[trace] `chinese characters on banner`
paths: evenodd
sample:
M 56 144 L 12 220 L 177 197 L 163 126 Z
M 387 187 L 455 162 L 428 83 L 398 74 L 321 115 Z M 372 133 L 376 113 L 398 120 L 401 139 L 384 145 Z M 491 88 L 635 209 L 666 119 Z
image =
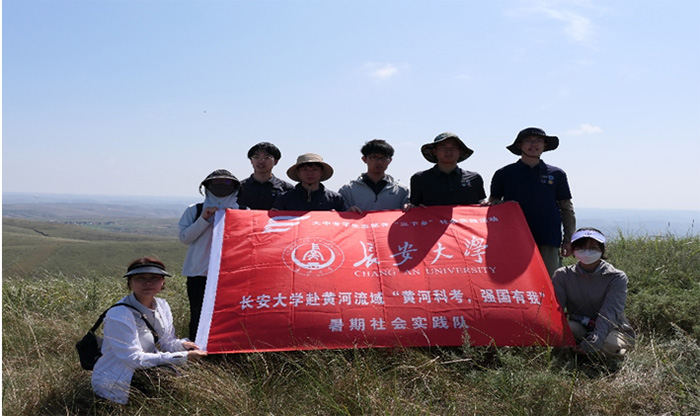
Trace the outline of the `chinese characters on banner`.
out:
M 466 334 L 471 345 L 521 346 L 526 345 L 574 345 L 564 315 L 558 309 L 550 279 L 540 257 L 519 206 L 513 202 L 490 207 L 433 207 L 412 209 L 408 212 L 394 211 L 369 212 L 364 215 L 347 212 L 312 212 L 229 210 L 217 216 L 204 305 L 196 342 L 211 353 L 224 353 L 334 348 L 411 346 L 455 346 L 464 344 Z

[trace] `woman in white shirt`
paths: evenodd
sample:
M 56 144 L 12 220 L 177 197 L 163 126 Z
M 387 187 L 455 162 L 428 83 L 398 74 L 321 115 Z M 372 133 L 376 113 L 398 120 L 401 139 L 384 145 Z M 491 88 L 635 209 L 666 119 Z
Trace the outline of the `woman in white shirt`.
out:
M 107 313 L 104 322 L 104 339 L 101 349 L 102 355 L 95 365 L 92 376 L 92 385 L 96 395 L 120 404 L 127 404 L 131 383 L 135 370 L 160 366 L 183 365 L 189 360 L 194 360 L 206 355 L 197 345 L 186 339 L 176 339 L 172 315 L 168 302 L 155 296 L 164 288 L 164 277 L 169 276 L 162 262 L 153 258 L 145 257 L 133 261 L 128 267 L 127 272 L 124 276 L 132 293 L 118 302 L 131 305 L 139 311 L 123 306 L 112 307 Z M 154 335 L 144 322 L 142 316 L 150 323 L 157 335 L 158 345 L 156 344 Z

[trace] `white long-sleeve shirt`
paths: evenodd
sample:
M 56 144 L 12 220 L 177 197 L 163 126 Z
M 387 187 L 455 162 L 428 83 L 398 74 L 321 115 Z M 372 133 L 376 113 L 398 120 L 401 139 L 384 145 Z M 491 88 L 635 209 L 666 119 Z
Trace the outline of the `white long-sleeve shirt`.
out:
M 197 212 L 196 204 L 191 204 L 184 212 L 179 222 L 179 238 L 181 242 L 188 245 L 188 250 L 183 264 L 182 275 L 187 276 L 207 276 L 211 246 L 213 217 L 206 221 L 201 215 L 195 219 Z M 207 190 L 205 192 L 206 196 L 203 205 L 203 210 L 210 207 L 216 207 L 217 209 L 238 208 L 237 197 L 238 191 L 224 198 L 216 197 Z
M 167 302 L 160 298 L 155 298 L 155 309 L 148 308 L 137 301 L 132 293 L 118 302 L 127 303 L 135 307 L 145 315 L 158 334 L 160 350 L 156 349 L 153 336 L 147 326 L 134 310 L 125 306 L 117 306 L 108 311 L 104 321 L 102 355 L 96 363 L 92 375 L 92 385 L 96 394 L 113 402 L 124 404 L 128 402 L 131 380 L 136 369 L 170 364 L 175 365 L 184 365 L 187 361 L 187 353 L 183 346 L 184 339 L 176 339 L 171 310 Z

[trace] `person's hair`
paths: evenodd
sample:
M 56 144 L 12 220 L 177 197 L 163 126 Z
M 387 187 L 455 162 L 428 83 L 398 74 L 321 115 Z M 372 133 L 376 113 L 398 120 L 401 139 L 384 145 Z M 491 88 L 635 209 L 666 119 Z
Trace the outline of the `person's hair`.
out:
M 304 163 L 299 164 L 296 169 L 297 170 L 307 166 L 314 167 L 312 166 L 319 167 L 323 172 L 324 168 L 323 164 L 316 162 L 308 162 Z
M 135 269 L 144 265 L 153 265 L 166 270 L 164 263 L 160 260 L 154 257 L 142 257 L 132 261 L 127 268 L 127 273 Z M 127 287 L 131 290 L 130 284 L 131 278 L 136 275 L 127 276 Z M 163 288 L 165 287 L 163 284 Z
M 281 158 L 281 152 L 278 147 L 271 143 L 267 142 L 260 142 L 255 145 L 248 150 L 247 156 L 249 159 L 253 157 L 255 153 L 260 152 L 264 152 L 274 157 L 278 162 Z
M 598 241 L 589 237 L 584 237 L 572 242 L 572 251 L 583 247 L 588 239 L 595 241 L 599 246 L 602 253 L 602 259 L 608 259 L 605 255 L 605 244 Z M 575 231 L 594 231 L 603 235 L 603 234 L 600 230 L 590 227 L 584 227 Z
M 385 155 L 390 158 L 394 156 L 394 148 L 388 143 L 382 139 L 375 139 L 365 143 L 362 147 L 361 150 L 362 155 L 366 157 L 376 153 L 380 154 Z

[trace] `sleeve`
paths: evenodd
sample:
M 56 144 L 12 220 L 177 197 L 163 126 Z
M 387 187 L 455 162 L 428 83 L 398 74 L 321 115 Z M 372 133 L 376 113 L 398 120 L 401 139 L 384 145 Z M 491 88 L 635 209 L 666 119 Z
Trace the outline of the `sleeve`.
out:
M 568 200 L 572 199 L 570 188 L 568 183 L 568 179 L 566 174 L 563 170 L 559 170 L 560 179 L 557 181 L 556 196 L 557 201 Z
M 484 201 L 482 200 L 486 199 L 486 195 L 484 187 L 484 181 L 481 175 L 477 173 L 477 192 L 479 201 Z
M 561 213 L 561 215 L 564 233 L 563 238 L 564 243 L 571 243 L 571 238 L 576 229 L 576 221 L 574 208 L 571 199 L 570 199 L 556 201 Z
M 246 207 L 250 205 L 249 198 L 248 200 L 248 195 L 245 191 L 246 188 L 245 183 L 246 179 L 245 178 L 242 182 L 241 180 L 241 185 L 238 190 L 236 201 L 238 203 L 239 207 Z
M 554 274 L 552 278 L 553 288 L 554 286 L 555 295 L 561 311 L 565 311 L 566 307 L 567 298 L 565 281 L 566 275 L 566 268 L 559 268 Z
M 179 222 L 179 240 L 183 243 L 189 245 L 193 243 L 202 235 L 211 224 L 201 216 L 195 220 L 196 212 L 196 204 L 195 204 L 188 207 L 183 214 Z
M 504 196 L 503 172 L 501 168 L 494 173 L 491 181 L 490 190 L 490 200 L 501 200 Z
M 343 198 L 347 206 L 347 208 L 346 209 L 352 206 L 356 205 L 353 200 L 351 185 L 347 184 L 343 186 L 338 190 L 338 194 L 340 194 Z
M 598 351 L 602 346 L 605 339 L 610 332 L 617 324 L 622 316 L 626 301 L 627 293 L 627 277 L 621 270 L 618 274 L 614 275 L 608 287 L 601 307 L 596 318 L 596 324 L 592 335 L 589 340 L 592 348 Z
M 407 204 L 410 200 L 410 191 L 408 187 L 400 183 L 401 205 L 400 209 L 401 208 Z
M 110 309 L 104 321 L 104 343 L 108 345 L 118 360 L 128 367 L 136 369 L 137 368 L 152 367 L 165 364 L 174 364 L 181 365 L 187 362 L 187 352 L 154 352 L 148 353 L 144 351 L 140 343 L 134 314 L 124 306 Z
M 164 333 L 159 335 L 159 343 L 163 351 L 174 352 L 178 352 L 185 351 L 183 345 L 184 339 L 178 339 L 175 335 L 172 313 L 168 303 L 163 299 L 157 298 L 159 312 L 163 320 Z
M 336 196 L 337 201 L 335 205 L 336 205 L 336 211 L 347 211 L 350 207 L 345 199 L 342 195 L 338 193 Z
M 421 183 L 421 176 L 415 173 L 410 180 L 410 200 L 411 204 L 416 205 L 420 205 L 423 201 L 423 195 Z

